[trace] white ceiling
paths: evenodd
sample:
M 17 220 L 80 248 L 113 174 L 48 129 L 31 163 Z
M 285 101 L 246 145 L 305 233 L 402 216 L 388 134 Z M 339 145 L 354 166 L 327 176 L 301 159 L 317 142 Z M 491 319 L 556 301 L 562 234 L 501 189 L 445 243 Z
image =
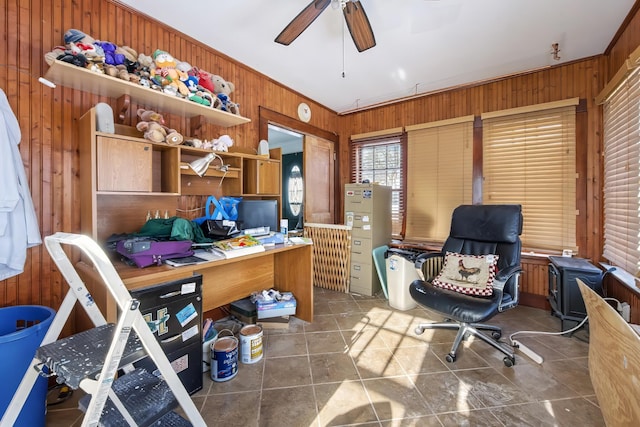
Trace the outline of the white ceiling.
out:
M 173 0 L 118 0 L 163 22 L 277 81 L 340 114 L 391 100 L 562 63 L 603 53 L 633 5 L 633 0 L 361 0 L 374 32 L 377 45 L 361 54 L 357 52 L 344 23 L 342 12 L 329 7 L 289 47 L 274 43 L 275 36 L 312 0 L 191 0 L 181 5 Z M 561 60 L 555 61 L 551 55 L 552 43 L 559 43 Z

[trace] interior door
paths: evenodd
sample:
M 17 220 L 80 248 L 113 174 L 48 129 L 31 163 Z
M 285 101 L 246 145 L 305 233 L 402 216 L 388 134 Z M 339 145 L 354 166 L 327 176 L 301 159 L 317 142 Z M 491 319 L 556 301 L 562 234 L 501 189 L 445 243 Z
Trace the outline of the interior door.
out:
M 334 142 L 310 135 L 305 135 L 303 145 L 304 195 L 303 209 L 304 221 L 308 223 L 320 223 L 335 224 L 334 209 L 335 168 L 334 151 Z

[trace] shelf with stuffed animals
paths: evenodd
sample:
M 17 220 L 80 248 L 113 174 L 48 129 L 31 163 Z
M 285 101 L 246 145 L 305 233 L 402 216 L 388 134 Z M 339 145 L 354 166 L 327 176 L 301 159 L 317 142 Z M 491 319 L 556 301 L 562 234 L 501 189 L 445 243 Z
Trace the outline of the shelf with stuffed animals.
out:
M 53 60 L 46 74 L 45 78 L 59 85 L 117 99 L 128 95 L 139 104 L 149 105 L 160 111 L 179 115 L 189 118 L 203 117 L 207 122 L 223 127 L 229 127 L 247 123 L 252 120 L 236 114 L 193 101 L 189 99 L 152 89 L 143 85 L 94 71 L 89 68 L 80 67 L 60 60 Z

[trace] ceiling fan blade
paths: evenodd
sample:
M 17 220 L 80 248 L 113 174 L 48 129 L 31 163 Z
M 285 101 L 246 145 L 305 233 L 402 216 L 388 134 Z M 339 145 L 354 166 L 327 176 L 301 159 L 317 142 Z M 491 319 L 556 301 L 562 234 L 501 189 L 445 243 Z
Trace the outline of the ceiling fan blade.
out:
M 347 1 L 343 9 L 343 12 L 349 31 L 358 51 L 362 52 L 377 45 L 375 39 L 369 20 L 360 1 L 352 1 Z
M 331 2 L 331 0 L 314 0 L 297 15 L 282 31 L 276 38 L 275 42 L 285 45 L 289 45 L 324 11 Z

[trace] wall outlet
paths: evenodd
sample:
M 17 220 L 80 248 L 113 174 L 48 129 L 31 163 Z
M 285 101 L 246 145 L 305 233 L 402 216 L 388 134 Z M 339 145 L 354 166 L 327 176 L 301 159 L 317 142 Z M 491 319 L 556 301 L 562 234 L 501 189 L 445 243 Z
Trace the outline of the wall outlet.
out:
M 624 320 L 629 323 L 630 321 L 630 306 L 627 302 L 623 302 L 622 304 L 621 302 L 621 313 L 620 313 Z

